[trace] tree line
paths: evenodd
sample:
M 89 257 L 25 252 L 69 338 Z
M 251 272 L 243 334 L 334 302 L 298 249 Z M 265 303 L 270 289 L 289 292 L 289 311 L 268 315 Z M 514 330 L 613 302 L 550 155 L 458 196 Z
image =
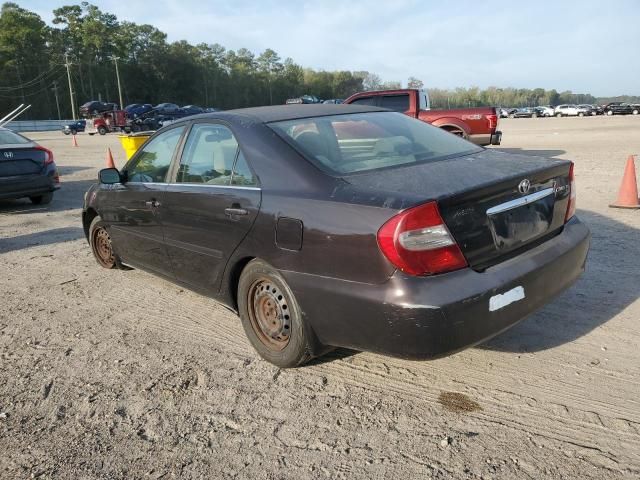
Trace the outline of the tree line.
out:
M 8 1 L 0 9 L 0 114 L 7 113 L 21 103 L 32 104 L 32 108 L 22 119 L 71 118 L 71 109 L 66 62 L 75 95 L 76 106 L 90 100 L 118 101 L 115 65 L 118 61 L 124 103 L 159 103 L 165 101 L 184 105 L 188 104 L 225 109 L 284 103 L 287 98 L 310 94 L 326 99 L 343 98 L 361 90 L 401 88 L 400 81 L 384 81 L 374 73 L 363 71 L 318 71 L 303 67 L 290 58 L 283 59 L 273 50 L 268 48 L 257 54 L 245 48 L 230 51 L 218 43 L 193 45 L 185 41 L 168 42 L 166 34 L 151 25 L 118 20 L 116 16 L 86 2 L 53 9 L 53 26 L 47 25 L 38 14 Z M 449 108 L 486 105 L 509 106 L 524 106 L 565 103 L 595 103 L 599 100 L 590 95 L 539 89 L 490 88 L 484 89 L 473 87 L 450 90 L 428 89 L 435 108 Z M 411 76 L 406 83 L 409 87 L 423 88 L 422 81 Z

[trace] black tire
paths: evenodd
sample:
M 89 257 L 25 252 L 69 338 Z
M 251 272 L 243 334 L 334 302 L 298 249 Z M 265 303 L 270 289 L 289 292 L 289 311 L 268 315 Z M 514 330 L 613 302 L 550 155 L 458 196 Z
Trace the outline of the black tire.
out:
M 613 115 L 613 111 L 611 110 L 610 110 L 606 112 L 606 115 L 611 116 Z
M 131 128 L 132 132 L 140 132 L 141 130 L 141 129 L 140 125 L 134 123 Z
M 63 130 L 63 132 L 65 135 L 69 135 L 71 132 L 68 130 Z
M 635 108 L 632 112 L 633 115 L 638 115 L 639 112 L 640 114 L 640 110 L 636 109 Z
M 107 133 L 107 129 L 103 126 L 99 126 L 97 130 L 99 134 L 103 136 Z
M 538 114 L 537 116 L 537 113 L 533 113 L 532 116 L 532 118 L 537 118 Z
M 513 114 L 509 114 L 509 118 L 515 118 L 515 115 Z
M 247 337 L 254 348 L 263 359 L 281 368 L 288 368 L 300 366 L 312 359 L 322 348 L 304 317 L 291 290 L 280 273 L 262 260 L 256 259 L 248 263 L 241 274 L 238 286 L 238 311 Z
M 583 112 L 579 112 L 578 115 L 580 117 L 584 117 L 584 113 Z
M 36 205 L 41 205 L 48 204 L 52 201 L 53 197 L 53 193 L 52 192 L 44 194 L 35 196 L 30 196 L 29 198 L 32 203 Z
M 111 242 L 106 226 L 98 215 L 92 221 L 89 228 L 89 243 L 93 254 L 98 264 L 104 268 L 111 269 L 128 269 L 128 267 L 123 266 L 113 248 Z
M 557 113 L 556 116 L 557 118 L 561 118 L 562 116 L 562 114 L 561 113 Z

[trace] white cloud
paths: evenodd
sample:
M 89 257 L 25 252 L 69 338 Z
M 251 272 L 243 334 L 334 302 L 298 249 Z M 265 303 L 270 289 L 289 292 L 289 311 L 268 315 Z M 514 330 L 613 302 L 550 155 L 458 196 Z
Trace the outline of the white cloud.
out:
M 170 41 L 185 39 L 193 43 L 219 43 L 230 49 L 247 48 L 258 53 L 269 47 L 303 65 L 318 69 L 370 70 L 389 80 L 405 81 L 410 76 L 421 78 L 427 86 L 449 87 L 478 85 L 483 88 L 490 85 L 552 88 L 604 95 L 640 93 L 640 65 L 637 59 L 639 45 L 640 1 L 622 0 L 605 5 L 595 1 L 552 2 L 548 0 L 528 3 L 490 1 L 422 2 L 418 0 L 397 0 L 393 2 L 358 0 L 295 1 L 199 0 L 156 0 L 152 2 L 121 2 L 107 0 L 94 2 L 102 9 L 116 14 L 119 19 L 151 24 L 168 34 Z M 22 2 L 25 7 L 38 10 L 49 21 L 51 17 L 52 3 L 39 0 L 34 2 Z

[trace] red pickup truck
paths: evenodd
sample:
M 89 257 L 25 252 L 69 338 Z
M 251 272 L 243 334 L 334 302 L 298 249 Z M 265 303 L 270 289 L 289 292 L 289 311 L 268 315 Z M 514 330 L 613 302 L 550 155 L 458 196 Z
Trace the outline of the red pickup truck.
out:
M 495 107 L 486 107 L 446 110 L 431 110 L 429 99 L 426 91 L 415 89 L 403 89 L 401 90 L 367 91 L 354 94 L 345 100 L 344 104 L 360 104 L 377 106 L 400 112 L 451 132 L 481 146 L 490 145 L 500 145 L 502 133 L 497 130 L 499 116 Z

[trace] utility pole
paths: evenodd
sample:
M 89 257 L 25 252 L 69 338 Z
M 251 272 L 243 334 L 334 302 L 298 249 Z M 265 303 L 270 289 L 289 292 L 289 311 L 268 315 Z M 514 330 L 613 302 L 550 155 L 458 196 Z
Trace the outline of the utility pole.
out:
M 123 99 L 122 95 L 121 84 L 118 65 L 118 61 L 121 57 L 112 56 L 111 58 L 114 60 L 116 73 L 118 90 L 119 95 L 120 109 L 123 109 L 124 107 Z
M 76 114 L 74 96 L 72 85 L 70 70 L 70 64 L 68 60 L 68 56 L 65 52 L 65 64 L 67 71 L 68 80 L 69 86 L 69 91 L 71 104 L 72 114 L 73 120 L 76 120 Z
M 52 89 L 54 93 L 56 102 L 57 111 L 58 115 L 58 119 L 61 120 L 60 106 L 59 103 L 58 90 L 57 81 L 53 81 L 53 87 Z

